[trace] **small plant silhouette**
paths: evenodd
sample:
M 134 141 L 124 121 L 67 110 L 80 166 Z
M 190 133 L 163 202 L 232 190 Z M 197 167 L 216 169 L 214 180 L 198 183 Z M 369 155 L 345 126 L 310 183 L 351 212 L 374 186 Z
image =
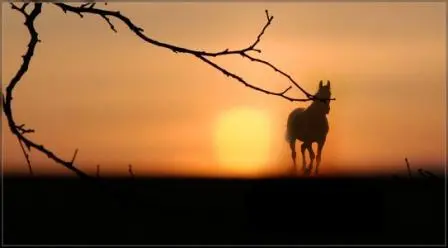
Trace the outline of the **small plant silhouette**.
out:
M 425 170 L 421 168 L 417 169 L 418 172 L 421 177 L 432 179 L 440 179 L 440 177 L 439 177 L 433 173 L 427 170 Z M 411 179 L 413 179 L 412 171 L 408 158 L 405 158 L 405 161 L 408 173 L 408 177 Z M 394 180 L 395 179 L 399 179 L 400 178 L 396 175 L 393 175 Z
M 99 163 L 96 167 L 96 177 L 99 178 L 100 176 L 100 167 Z
M 129 164 L 128 169 L 129 175 L 130 173 L 131 178 L 134 178 L 134 174 L 133 171 L 132 166 L 133 165 Z

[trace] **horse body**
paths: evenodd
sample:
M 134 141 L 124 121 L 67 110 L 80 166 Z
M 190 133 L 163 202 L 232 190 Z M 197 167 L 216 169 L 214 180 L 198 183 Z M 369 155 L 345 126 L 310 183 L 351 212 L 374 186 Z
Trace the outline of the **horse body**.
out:
M 291 112 L 288 118 L 287 131 L 288 129 L 287 137 L 287 141 L 290 141 L 294 138 L 302 142 L 312 143 L 313 142 L 317 142 L 325 138 L 329 131 L 329 127 L 328 122 L 326 116 L 314 116 L 310 109 L 298 108 Z
M 296 108 L 289 114 L 287 122 L 286 140 L 290 144 L 292 160 L 294 165 L 294 169 L 296 169 L 296 157 L 295 144 L 297 139 L 302 142 L 301 148 L 302 158 L 302 168 L 304 172 L 311 172 L 313 167 L 313 163 L 316 156 L 313 150 L 312 145 L 315 141 L 318 145 L 316 167 L 315 173 L 317 174 L 321 159 L 322 150 L 326 140 L 327 135 L 329 131 L 329 124 L 326 115 L 330 112 L 329 101 L 324 101 L 316 100 L 307 108 Z M 326 86 L 322 86 L 322 80 L 319 85 L 319 91 L 315 96 L 322 99 L 328 99 L 331 97 L 330 86 L 330 82 L 328 81 Z M 308 150 L 310 155 L 310 163 L 308 171 L 306 167 L 305 151 Z

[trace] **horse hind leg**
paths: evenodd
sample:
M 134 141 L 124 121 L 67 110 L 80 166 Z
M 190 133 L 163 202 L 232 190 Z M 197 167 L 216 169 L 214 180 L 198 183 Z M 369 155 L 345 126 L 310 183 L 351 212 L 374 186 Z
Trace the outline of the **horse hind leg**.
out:
M 307 146 L 307 148 L 310 154 L 310 161 L 309 168 L 307 172 L 309 172 L 306 174 L 311 174 L 311 173 L 313 169 L 313 163 L 315 158 L 315 154 L 312 147 L 312 143 L 309 143 Z
M 307 148 L 307 144 L 305 143 L 304 142 L 301 146 L 302 162 L 302 171 L 305 172 L 306 172 L 306 163 L 305 152 Z

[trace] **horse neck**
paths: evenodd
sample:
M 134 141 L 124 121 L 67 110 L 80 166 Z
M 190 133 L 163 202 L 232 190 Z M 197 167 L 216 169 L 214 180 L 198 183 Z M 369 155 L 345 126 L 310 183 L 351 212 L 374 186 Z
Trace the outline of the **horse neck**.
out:
M 318 101 L 314 101 L 307 109 L 306 111 L 313 116 L 314 116 L 325 119 L 326 118 L 326 114 L 323 108 L 321 107 L 320 106 Z

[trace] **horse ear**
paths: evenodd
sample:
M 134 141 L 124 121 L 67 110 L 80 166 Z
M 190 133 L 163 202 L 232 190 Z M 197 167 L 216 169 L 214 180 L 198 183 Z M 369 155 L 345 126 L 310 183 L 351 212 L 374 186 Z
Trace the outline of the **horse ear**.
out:
M 319 88 L 322 88 L 323 86 L 323 81 L 321 79 L 319 83 Z
M 330 88 L 330 82 L 331 81 L 327 80 L 327 87 Z

